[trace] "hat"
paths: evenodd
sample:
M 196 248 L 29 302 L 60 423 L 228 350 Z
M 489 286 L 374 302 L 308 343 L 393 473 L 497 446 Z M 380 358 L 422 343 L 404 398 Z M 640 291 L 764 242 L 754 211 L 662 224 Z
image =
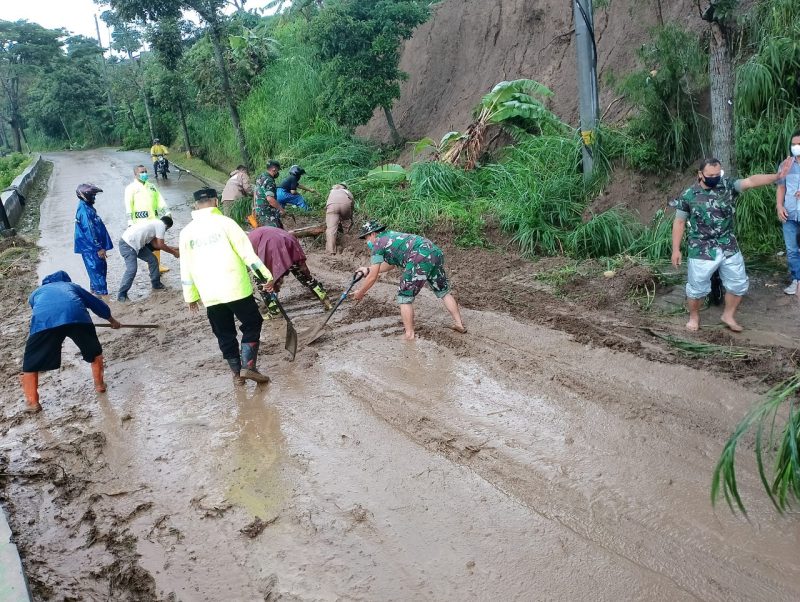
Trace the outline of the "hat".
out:
M 194 201 L 200 201 L 214 199 L 218 198 L 216 189 L 210 188 L 204 188 L 194 192 Z
M 71 282 L 69 275 L 64 271 L 58 271 L 45 277 L 42 281 L 42 285 L 46 285 L 51 283 L 62 282 Z
M 380 232 L 386 229 L 386 227 L 376 220 L 367 220 L 362 226 L 358 235 L 358 238 L 362 239 L 371 233 L 376 232 Z

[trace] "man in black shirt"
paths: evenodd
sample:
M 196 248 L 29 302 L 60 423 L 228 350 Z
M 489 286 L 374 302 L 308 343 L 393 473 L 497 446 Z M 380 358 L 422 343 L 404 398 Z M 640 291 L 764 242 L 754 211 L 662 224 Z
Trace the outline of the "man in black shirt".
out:
M 308 206 L 304 198 L 298 191 L 299 190 L 316 193 L 315 189 L 304 186 L 299 181 L 301 176 L 305 174 L 305 170 L 301 167 L 297 165 L 293 165 L 289 171 L 289 176 L 280 185 L 277 190 L 277 200 L 283 208 L 288 204 L 294 205 L 303 210 L 308 210 Z

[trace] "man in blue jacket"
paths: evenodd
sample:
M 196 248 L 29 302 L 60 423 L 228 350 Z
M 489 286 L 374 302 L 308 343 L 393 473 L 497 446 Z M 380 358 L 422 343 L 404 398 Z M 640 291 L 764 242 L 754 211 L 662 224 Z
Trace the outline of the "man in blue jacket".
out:
M 79 200 L 75 219 L 74 252 L 81 254 L 89 277 L 91 292 L 99 296 L 107 296 L 109 293 L 107 285 L 107 252 L 113 248 L 113 243 L 105 225 L 94 207 L 96 194 L 103 190 L 92 184 L 82 184 L 75 190 Z
M 87 308 L 100 317 L 109 321 L 112 328 L 120 328 L 120 323 L 112 316 L 109 306 L 73 282 L 66 272 L 59 271 L 44 278 L 40 287 L 33 291 L 29 298 L 32 314 L 29 335 L 26 343 L 20 380 L 26 400 L 26 412 L 40 412 L 38 389 L 38 372 L 60 369 L 62 344 L 69 337 L 78 347 L 84 360 L 91 364 L 96 392 L 104 392 L 106 388 L 103 376 L 104 371 L 102 349 Z

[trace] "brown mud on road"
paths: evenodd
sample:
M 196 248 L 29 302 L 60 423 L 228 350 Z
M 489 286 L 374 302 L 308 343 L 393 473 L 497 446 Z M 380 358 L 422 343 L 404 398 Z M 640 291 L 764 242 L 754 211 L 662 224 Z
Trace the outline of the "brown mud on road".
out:
M 13 373 L 4 374 L 0 446 L 2 496 L 37 600 L 577 600 L 793 600 L 800 599 L 799 524 L 774 514 L 748 461 L 739 470 L 752 524 L 709 505 L 710 474 L 727 435 L 759 395 L 754 366 L 717 373 L 675 354 L 640 328 L 646 319 L 624 311 L 604 311 L 554 297 L 530 276 L 536 267 L 500 253 L 452 250 L 447 261 L 466 309 L 467 336 L 448 331 L 445 311 L 427 290 L 416 302 L 420 339 L 403 343 L 391 274 L 359 305 L 344 303 L 319 341 L 287 362 L 281 321 L 264 324 L 261 364 L 274 381 L 267 386 L 235 390 L 204 315 L 190 316 L 181 299 L 177 266 L 164 277 L 168 290 L 151 294 L 140 272 L 130 305 L 112 307 L 120 321 L 163 323 L 164 333 L 100 330 L 107 363 L 108 393 L 94 394 L 89 369 L 70 344 L 65 347 L 63 368 L 41 378 L 42 414 L 25 418 Z M 53 155 L 57 173 L 42 212 L 42 273 L 64 266 L 84 285 L 86 276 L 71 254 L 72 181 L 65 174 L 88 174 L 106 190 L 97 204 L 116 241 L 123 227 L 121 192 L 130 164 L 146 159 L 140 154 L 95 151 Z M 359 246 L 331 259 L 314 249 L 310 268 L 336 295 L 364 259 Z M 301 331 L 324 318 L 320 306 L 290 277 L 281 296 Z M 27 310 L 12 305 L 12 331 L 4 331 L 4 344 L 21 356 Z M 163 185 L 169 202 L 180 203 L 193 186 Z M 171 241 L 190 218 L 185 207 L 176 209 Z M 114 253 L 110 286 L 115 291 L 122 263 Z

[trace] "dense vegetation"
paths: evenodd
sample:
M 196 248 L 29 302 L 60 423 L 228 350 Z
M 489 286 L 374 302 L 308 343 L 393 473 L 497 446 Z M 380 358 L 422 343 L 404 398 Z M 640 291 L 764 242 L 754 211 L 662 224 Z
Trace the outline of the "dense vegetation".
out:
M 23 172 L 25 168 L 30 162 L 30 157 L 21 153 L 14 153 L 0 158 L 0 190 L 4 189 L 9 186 L 16 177 Z
M 668 258 L 670 221 L 662 212 L 646 227 L 622 207 L 585 219 L 588 202 L 605 184 L 615 164 L 643 171 L 684 170 L 709 151 L 709 122 L 700 110 L 709 85 L 707 41 L 670 23 L 657 29 L 640 53 L 642 71 L 604 83 L 617 87 L 640 111 L 626 126 L 602 127 L 600 166 L 593 181 L 584 182 L 580 174 L 580 141 L 571 127 L 561 122 L 538 101 L 550 92 L 533 81 L 507 92 L 509 103 L 476 106 L 476 121 L 438 141 L 426 140 L 415 146 L 427 159 L 414 162 L 399 181 L 367 176 L 370 170 L 391 160 L 401 147 L 381 148 L 354 137 L 354 128 L 366 122 L 377 108 L 393 128 L 391 108 L 404 75 L 397 69 L 400 43 L 429 15 L 430 3 L 419 0 L 301 0 L 271 3 L 282 11 L 269 17 L 241 9 L 226 17 L 218 0 L 111 0 L 103 18 L 113 29 L 111 58 L 106 60 L 95 41 L 26 23 L 0 22 L 0 78 L 17 86 L 0 103 L 3 145 L 42 148 L 120 144 L 128 148 L 146 147 L 154 135 L 186 149 L 225 172 L 246 158 L 256 170 L 270 158 L 305 166 L 310 182 L 319 190 L 346 179 L 357 192 L 360 211 L 408 230 L 424 230 L 438 224 L 449 224 L 462 245 L 484 244 L 486 225 L 502 227 L 527 255 L 564 253 L 584 257 L 631 253 L 657 260 Z M 789 133 L 799 121 L 800 6 L 792 0 L 760 0 L 749 13 L 737 14 L 738 2 L 724 0 L 736 30 L 736 156 L 740 174 L 772 170 L 785 151 Z M 772 192 L 769 188 L 744 195 L 739 211 L 740 238 L 747 251 L 772 253 L 782 246 L 774 215 Z M 517 143 L 491 157 L 480 146 L 487 127 L 504 127 Z M 195 8 L 201 16 L 200 26 L 181 20 L 182 9 Z M 311 196 L 312 207 L 320 208 L 325 199 Z

